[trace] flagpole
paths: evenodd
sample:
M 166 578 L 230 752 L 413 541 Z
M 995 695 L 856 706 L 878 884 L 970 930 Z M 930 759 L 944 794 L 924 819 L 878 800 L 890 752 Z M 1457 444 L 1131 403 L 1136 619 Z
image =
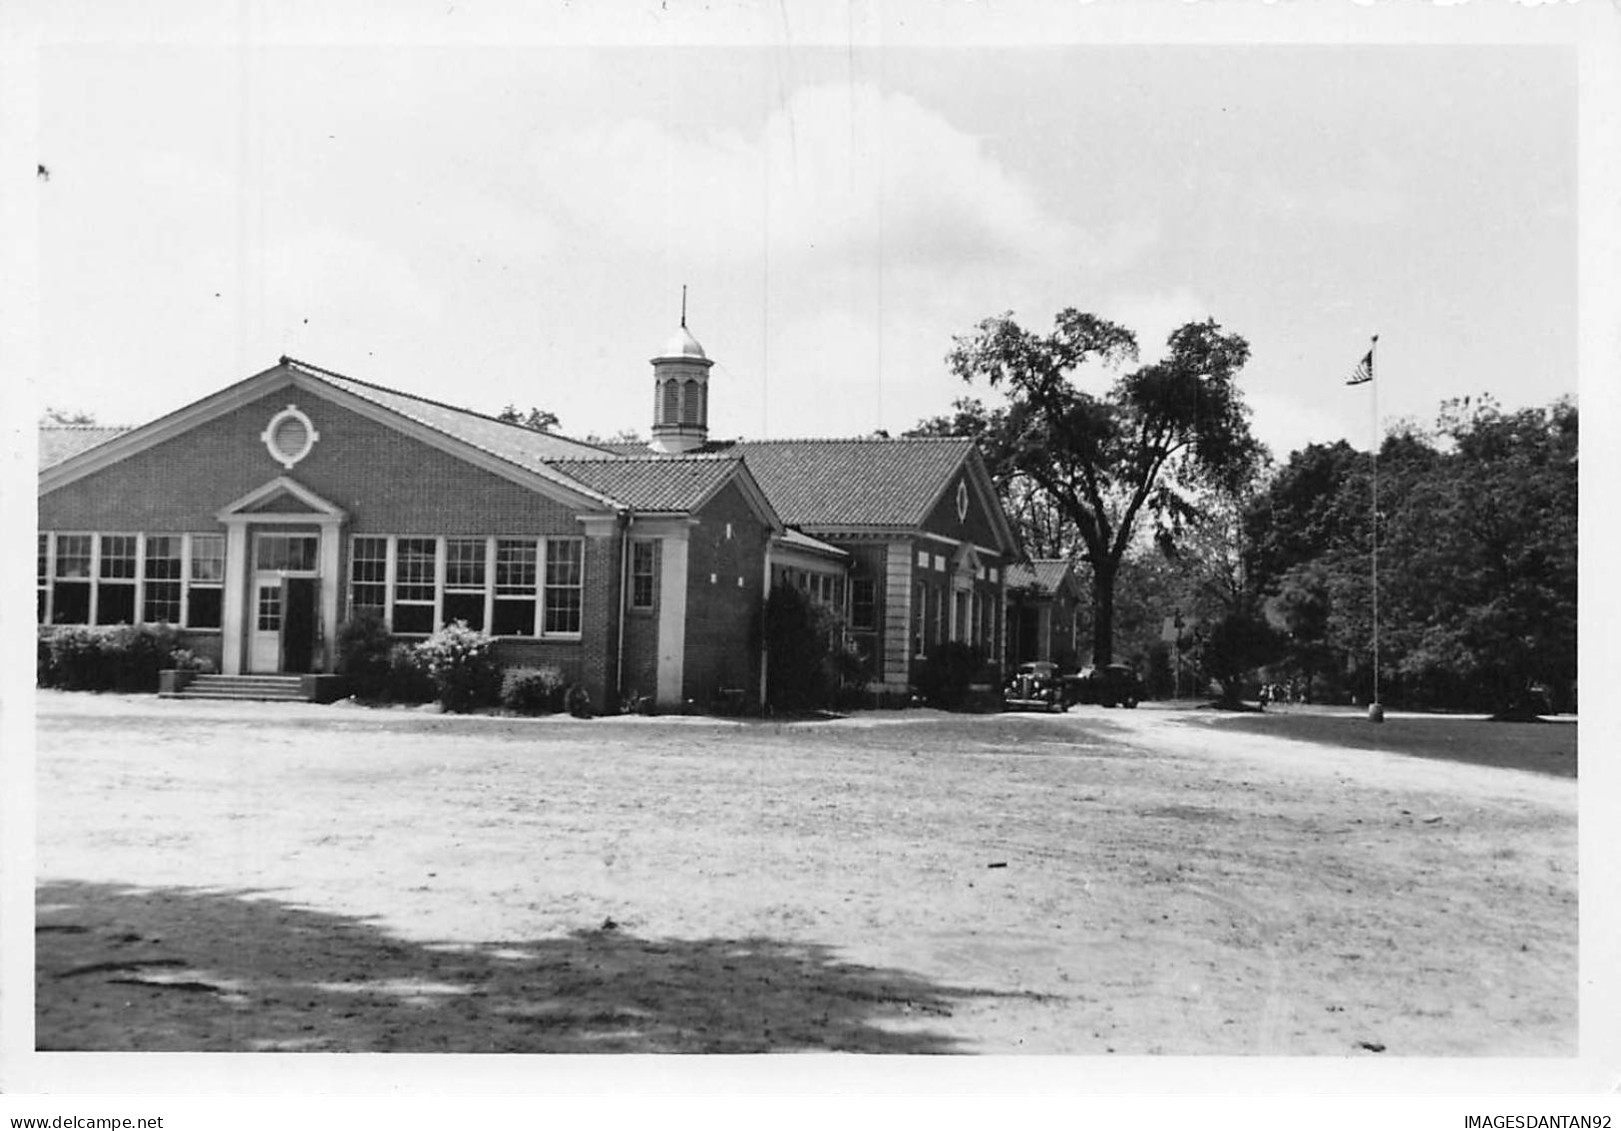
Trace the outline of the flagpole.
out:
M 1383 722 L 1383 709 L 1380 699 L 1379 679 L 1380 675 L 1378 554 L 1379 534 L 1378 469 L 1380 442 L 1378 404 L 1378 387 L 1376 354 L 1378 338 L 1376 333 L 1372 338 L 1369 354 L 1373 388 L 1372 513 L 1372 549 L 1371 558 L 1373 678 L 1369 717 L 1374 722 Z

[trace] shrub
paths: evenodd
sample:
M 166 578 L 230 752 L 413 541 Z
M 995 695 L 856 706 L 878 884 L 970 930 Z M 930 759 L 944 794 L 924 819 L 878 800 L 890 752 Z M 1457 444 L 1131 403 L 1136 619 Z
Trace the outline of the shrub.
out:
M 37 632 L 36 657 L 36 684 L 40 687 L 54 687 L 60 684 L 61 676 L 54 662 L 52 644 L 53 630 L 42 626 Z
M 576 684 L 567 691 L 565 701 L 569 714 L 577 718 L 587 719 L 592 717 L 592 708 L 589 694 L 583 686 Z
M 38 675 L 44 685 L 76 690 L 156 691 L 161 670 L 174 665 L 178 633 L 169 625 L 161 624 L 149 626 L 57 626 L 41 636 L 36 662 Z
M 956 709 L 966 702 L 975 673 L 981 670 L 986 660 L 981 650 L 961 641 L 952 641 L 939 644 L 932 649 L 919 674 L 917 688 L 920 695 L 931 705 L 946 709 Z
M 112 662 L 115 689 L 121 691 L 156 691 L 159 685 L 161 671 L 170 666 L 178 643 L 178 633 L 171 625 L 161 623 L 156 625 L 118 626 L 112 629 L 103 646 Z
M 562 673 L 558 668 L 549 665 L 540 667 L 521 667 L 509 669 L 502 675 L 500 701 L 503 707 L 525 714 L 555 713 L 562 708 L 566 682 Z
M 451 712 L 464 712 L 493 702 L 500 692 L 500 670 L 492 655 L 492 639 L 481 631 L 469 628 L 464 621 L 458 620 L 442 627 L 427 640 L 416 646 L 417 657 L 432 679 L 442 709 Z
M 50 667 L 54 675 L 55 685 L 70 690 L 102 690 L 112 686 L 111 670 L 101 646 L 101 634 L 92 628 L 79 626 L 65 626 L 54 629 L 49 638 Z
M 402 642 L 392 646 L 388 654 L 388 668 L 384 691 L 386 698 L 394 702 L 411 703 L 425 703 L 435 699 L 435 688 L 431 677 L 421 661 L 414 646 Z
M 818 708 L 831 703 L 840 685 L 845 662 L 839 640 L 839 627 L 835 618 L 796 587 L 778 584 L 771 590 L 764 613 L 764 636 L 767 655 L 767 700 L 775 708 L 792 710 Z
M 377 698 L 388 694 L 390 689 L 392 643 L 386 623 L 376 610 L 365 609 L 357 612 L 339 627 L 336 643 L 336 670 L 347 678 L 351 693 L 361 698 Z

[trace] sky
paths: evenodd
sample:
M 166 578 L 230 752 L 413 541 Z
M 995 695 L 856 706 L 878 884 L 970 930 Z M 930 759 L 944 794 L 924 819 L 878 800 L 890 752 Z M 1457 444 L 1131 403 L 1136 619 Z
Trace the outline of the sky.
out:
M 647 431 L 652 414 L 651 359 L 677 326 L 686 285 L 689 327 L 712 359 L 711 435 L 783 438 L 897 432 L 973 393 L 944 364 L 953 337 L 1004 311 L 1039 332 L 1072 306 L 1132 328 L 1148 362 L 1183 321 L 1213 318 L 1253 348 L 1241 384 L 1257 435 L 1280 456 L 1308 442 L 1370 441 L 1374 418 L 1431 423 L 1443 398 L 1490 393 L 1511 408 L 1577 392 L 1577 54 L 1569 43 L 1101 43 L 871 35 L 841 43 L 741 34 L 668 43 L 353 32 L 320 42 L 227 29 L 225 36 L 64 36 L 39 50 L 37 211 L 38 400 L 109 423 L 138 424 L 293 356 L 351 376 L 492 414 L 508 404 L 555 411 L 570 435 Z M 1343 385 L 1378 333 L 1377 390 Z

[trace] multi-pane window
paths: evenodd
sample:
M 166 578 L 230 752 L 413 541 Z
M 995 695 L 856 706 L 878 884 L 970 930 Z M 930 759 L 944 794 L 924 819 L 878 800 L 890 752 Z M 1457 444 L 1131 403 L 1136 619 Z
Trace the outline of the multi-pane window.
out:
M 97 625 L 167 622 L 192 628 L 219 628 L 225 542 L 223 535 L 190 534 L 43 534 L 39 534 L 39 623 Z
M 426 634 L 456 620 L 495 636 L 579 636 L 582 625 L 584 540 L 580 538 L 401 537 L 374 535 L 353 537 L 349 558 L 350 610 L 375 609 L 386 618 L 393 633 Z M 633 552 L 633 568 L 655 569 L 654 560 Z
M 532 636 L 535 631 L 537 567 L 537 542 L 532 539 L 498 539 L 496 545 L 494 608 L 492 631 L 493 635 L 513 635 Z
M 875 582 L 871 579 L 857 579 L 851 581 L 851 610 L 850 617 L 851 629 L 859 631 L 869 631 L 876 629 L 876 615 Z
M 482 630 L 485 624 L 486 564 L 486 539 L 451 538 L 446 540 L 445 587 L 442 618 L 445 623 L 462 620 L 472 629 Z
M 93 536 L 88 534 L 64 534 L 56 536 L 56 549 L 52 604 L 52 622 L 58 624 L 89 624 L 92 590 L 91 571 Z
M 260 534 L 256 539 L 255 565 L 258 570 L 311 571 L 316 569 L 318 545 L 318 535 L 307 535 Z
M 542 634 L 578 634 L 581 630 L 581 616 L 583 604 L 583 540 L 578 538 L 559 538 L 546 540 L 546 569 Z
M 654 607 L 656 593 L 657 543 L 651 540 L 633 540 L 632 545 L 631 607 L 637 609 L 650 609 Z
M 437 540 L 433 538 L 399 538 L 397 542 L 393 621 L 392 628 L 397 633 L 431 633 L 435 627 Z
M 137 537 L 133 535 L 101 535 L 100 540 L 100 555 L 95 623 L 102 625 L 135 623 L 136 618 Z
M 380 617 L 386 615 L 388 537 L 356 536 L 352 540 L 350 564 L 350 611 L 372 610 Z
M 222 626 L 222 601 L 225 555 L 225 539 L 223 535 L 207 534 L 194 534 L 189 537 L 190 545 L 190 569 L 187 584 L 186 627 L 215 629 Z
M 50 536 L 46 534 L 38 534 L 37 582 L 37 623 L 42 624 L 46 623 L 50 586 L 49 554 Z
M 176 624 L 181 622 L 183 539 L 176 535 L 149 536 L 145 540 L 144 559 L 143 621 Z
M 281 585 L 267 585 L 258 586 L 255 624 L 258 631 L 269 632 L 279 631 L 281 625 Z

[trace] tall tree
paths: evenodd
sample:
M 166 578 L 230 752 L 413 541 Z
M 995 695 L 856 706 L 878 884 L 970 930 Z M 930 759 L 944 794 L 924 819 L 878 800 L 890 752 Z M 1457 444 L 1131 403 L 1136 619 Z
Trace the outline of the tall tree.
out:
M 990 414 L 982 439 L 992 466 L 1028 479 L 1066 522 L 1073 524 L 1093 579 L 1093 663 L 1104 664 L 1113 659 L 1114 594 L 1121 564 L 1146 517 L 1155 541 L 1168 548 L 1200 514 L 1199 492 L 1211 488 L 1234 494 L 1252 478 L 1263 451 L 1248 429 L 1248 412 L 1235 381 L 1250 352 L 1244 338 L 1224 332 L 1214 320 L 1189 323 L 1170 334 L 1166 358 L 1107 380 L 1101 392 L 1084 388 L 1079 378 L 1094 379 L 1093 368 L 1112 371 L 1137 358 L 1137 342 L 1130 330 L 1091 314 L 1067 308 L 1058 315 L 1052 333 L 1042 336 L 1022 328 L 1007 314 L 981 322 L 972 333 L 957 337 L 947 359 L 952 371 L 966 383 L 981 379 L 1006 394 L 1007 406 Z
M 1488 397 L 1469 406 L 1449 401 L 1438 424 L 1440 446 L 1452 449 L 1437 456 L 1432 471 L 1414 482 L 1405 509 L 1392 515 L 1384 543 L 1389 546 L 1391 610 L 1396 625 L 1399 671 L 1424 684 L 1459 685 L 1485 692 L 1493 710 L 1523 709 L 1532 683 L 1548 682 L 1560 700 L 1567 698 L 1576 677 L 1577 595 L 1577 409 L 1568 401 L 1506 414 Z
M 1510 709 L 1535 681 L 1552 685 L 1557 703 L 1569 702 L 1575 680 L 1577 411 L 1569 401 L 1505 414 L 1490 400 L 1446 402 L 1434 431 L 1407 425 L 1384 437 L 1379 454 L 1379 607 L 1381 698 L 1410 705 Z M 1297 450 L 1246 510 L 1247 559 L 1273 624 L 1287 634 L 1293 667 L 1332 693 L 1366 695 L 1372 691 L 1371 456 L 1339 444 Z
M 980 441 L 990 473 L 1018 539 L 1027 554 L 1034 559 L 1078 559 L 1085 550 L 1074 525 L 1046 494 L 1042 487 L 1006 458 L 1005 446 L 995 441 L 1006 420 L 1006 409 L 990 409 L 977 398 L 961 398 L 953 404 L 953 413 L 924 420 L 903 435 L 969 437 Z

